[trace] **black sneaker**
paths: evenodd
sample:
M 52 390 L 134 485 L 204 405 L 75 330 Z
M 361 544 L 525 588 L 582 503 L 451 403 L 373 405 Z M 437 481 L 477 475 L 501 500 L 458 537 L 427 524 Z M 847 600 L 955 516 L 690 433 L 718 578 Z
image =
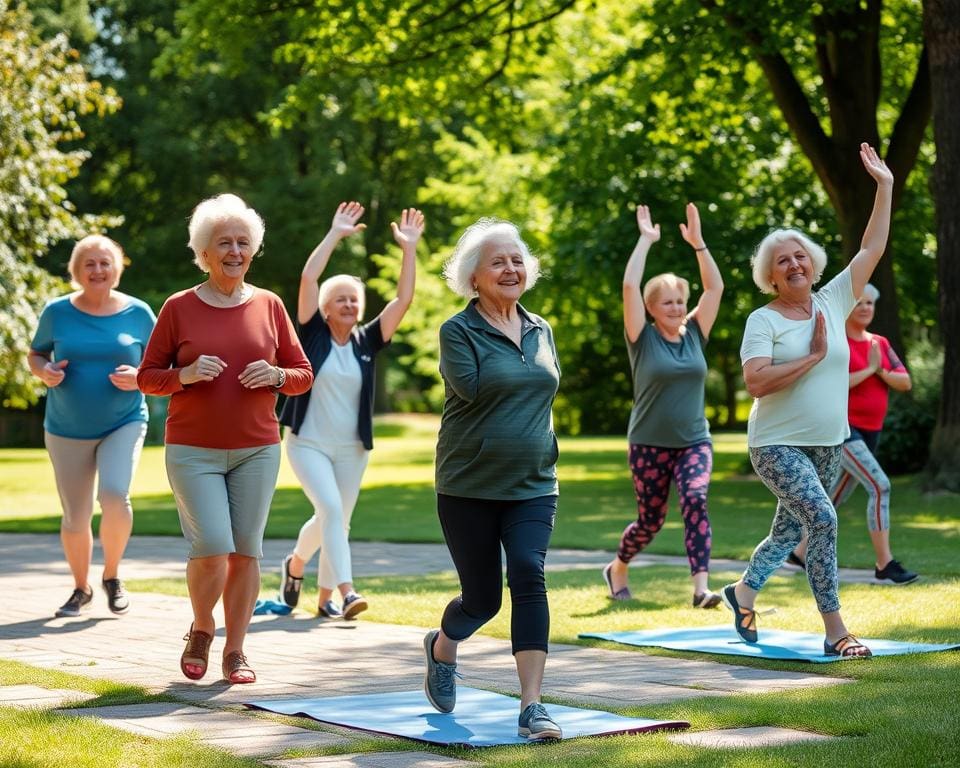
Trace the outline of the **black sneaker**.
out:
M 901 585 L 908 584 L 918 579 L 919 574 L 905 570 L 898 560 L 893 559 L 883 569 L 875 568 L 875 581 L 878 583 Z
M 289 574 L 289 565 L 293 555 L 289 554 L 282 560 L 281 571 L 281 589 L 280 596 L 283 603 L 292 608 L 296 607 L 298 603 L 302 587 L 303 577 L 294 577 Z
M 80 589 L 75 589 L 70 597 L 55 613 L 55 617 L 75 617 L 80 615 L 81 611 L 89 607 L 93 597 L 92 589 L 89 593 Z
M 102 586 L 108 598 L 108 606 L 110 611 L 115 614 L 125 614 L 129 609 L 129 598 L 119 577 L 112 579 L 106 579 L 102 581 Z
M 355 592 L 350 592 L 345 597 L 343 601 L 342 608 L 343 618 L 349 620 L 354 619 L 360 613 L 368 609 L 368 604 L 365 598 L 361 595 Z

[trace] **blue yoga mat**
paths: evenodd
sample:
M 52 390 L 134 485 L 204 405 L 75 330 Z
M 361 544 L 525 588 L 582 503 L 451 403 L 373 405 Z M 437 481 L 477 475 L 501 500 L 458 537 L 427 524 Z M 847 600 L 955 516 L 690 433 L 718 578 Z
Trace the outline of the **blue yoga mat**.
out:
M 281 714 L 307 716 L 322 722 L 439 744 L 477 747 L 527 743 L 526 739 L 517 735 L 518 699 L 487 691 L 458 686 L 456 707 L 453 713 L 443 714 L 435 711 L 421 690 L 324 698 L 269 700 L 244 702 L 246 706 Z M 668 729 L 675 730 L 688 728 L 690 723 L 683 721 L 663 721 L 623 717 L 608 712 L 547 704 L 548 712 L 563 730 L 564 738 L 646 732 Z
M 578 637 L 607 640 L 633 646 L 658 647 L 676 650 L 820 663 L 845 660 L 839 657 L 823 655 L 823 634 L 759 628 L 759 644 L 748 644 L 738 636 L 732 626 L 717 627 L 679 628 L 655 630 L 585 633 Z M 859 638 L 877 656 L 940 651 L 960 648 L 960 644 L 927 644 Z

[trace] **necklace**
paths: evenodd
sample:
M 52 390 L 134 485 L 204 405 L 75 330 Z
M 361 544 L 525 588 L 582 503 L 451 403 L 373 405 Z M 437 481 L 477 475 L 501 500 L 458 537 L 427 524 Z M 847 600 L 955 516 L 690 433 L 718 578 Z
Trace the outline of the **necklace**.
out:
M 803 313 L 807 317 L 812 317 L 811 310 L 805 306 L 798 304 L 792 304 L 780 299 L 781 305 L 784 309 L 797 311 Z
M 250 294 L 250 288 L 243 282 L 236 290 L 229 294 L 225 294 L 216 288 L 212 281 L 209 280 L 201 286 L 206 288 L 206 295 L 215 305 L 223 307 L 231 307 L 240 305 L 246 301 Z

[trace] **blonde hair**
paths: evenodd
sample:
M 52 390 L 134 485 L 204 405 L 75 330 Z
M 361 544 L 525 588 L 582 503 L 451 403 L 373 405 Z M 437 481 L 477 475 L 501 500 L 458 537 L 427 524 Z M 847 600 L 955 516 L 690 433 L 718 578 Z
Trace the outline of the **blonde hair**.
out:
M 800 246 L 810 257 L 814 269 L 813 284 L 819 282 L 827 262 L 826 254 L 823 248 L 795 229 L 778 229 L 771 232 L 761 241 L 751 259 L 752 273 L 753 280 L 762 293 L 774 295 L 779 293 L 771 281 L 772 263 L 774 251 L 778 245 L 791 240 L 796 241 Z
M 209 268 L 202 258 L 203 251 L 209 245 L 213 230 L 218 225 L 228 222 L 239 222 L 246 228 L 250 237 L 252 250 L 256 253 L 262 243 L 265 230 L 263 219 L 239 197 L 233 194 L 225 193 L 207 199 L 198 204 L 192 213 L 188 228 L 189 234 L 188 246 L 194 253 L 194 262 L 202 272 L 208 272 Z
M 331 297 L 338 287 L 349 286 L 357 289 L 359 301 L 358 322 L 363 319 L 365 304 L 365 285 L 360 279 L 354 276 L 346 274 L 337 274 L 326 279 L 320 284 L 318 296 L 318 306 L 322 315 L 326 303 Z
M 540 277 L 539 259 L 533 256 L 521 236 L 518 227 L 509 221 L 484 216 L 466 229 L 459 239 L 451 255 L 444 265 L 443 274 L 449 287 L 457 294 L 465 298 L 471 298 L 477 295 L 472 279 L 473 275 L 477 268 L 485 244 L 496 237 L 505 236 L 511 240 L 521 255 L 526 273 L 525 291 L 531 289 Z
M 80 260 L 87 251 L 96 248 L 101 248 L 113 254 L 116 276 L 111 288 L 116 288 L 120 281 L 121 276 L 125 266 L 126 256 L 121 246 L 115 241 L 110 238 L 100 234 L 93 234 L 81 238 L 73 247 L 67 267 L 71 280 L 71 285 L 77 289 L 81 287 L 77 279 L 76 269 Z
M 643 291 L 643 300 L 645 307 L 657 299 L 660 293 L 664 288 L 674 290 L 679 289 L 685 304 L 689 299 L 690 294 L 689 281 L 672 273 L 662 273 L 649 279 L 645 285 Z

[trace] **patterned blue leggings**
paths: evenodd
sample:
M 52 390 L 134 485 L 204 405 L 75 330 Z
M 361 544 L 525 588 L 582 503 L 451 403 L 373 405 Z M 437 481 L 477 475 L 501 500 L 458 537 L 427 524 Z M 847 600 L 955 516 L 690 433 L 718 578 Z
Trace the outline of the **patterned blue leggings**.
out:
M 800 540 L 805 529 L 809 537 L 805 570 L 820 613 L 839 611 L 836 545 L 837 537 L 837 517 L 826 488 L 830 488 L 839 471 L 841 446 L 803 447 L 776 445 L 750 449 L 750 458 L 757 475 L 779 500 L 769 535 L 756 547 L 742 580 L 752 590 L 760 590 L 770 576 L 781 566 Z

